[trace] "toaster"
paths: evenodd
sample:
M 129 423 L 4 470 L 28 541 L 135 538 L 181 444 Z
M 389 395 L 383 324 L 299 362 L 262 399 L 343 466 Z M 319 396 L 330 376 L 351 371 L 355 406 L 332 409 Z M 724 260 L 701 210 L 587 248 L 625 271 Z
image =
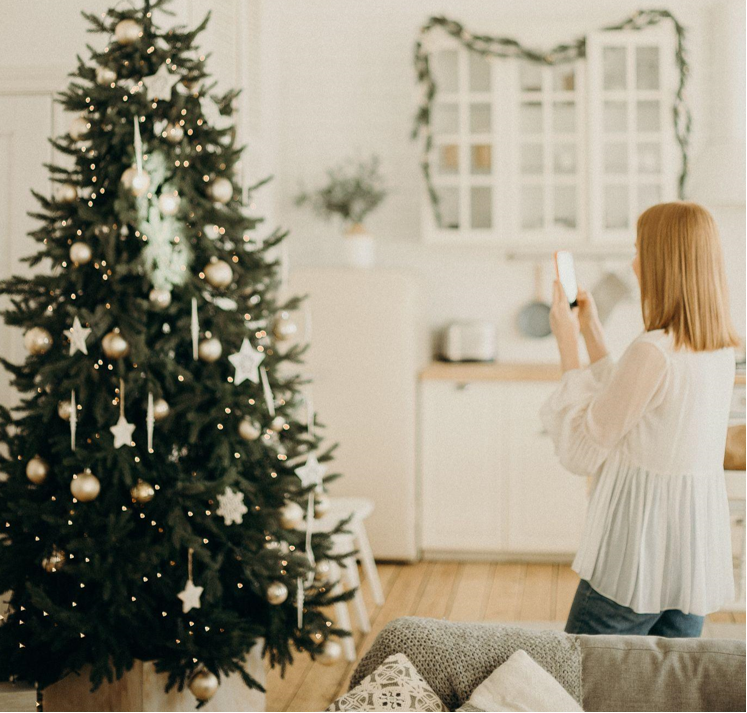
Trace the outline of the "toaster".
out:
M 441 355 L 444 360 L 454 362 L 474 361 L 489 362 L 496 359 L 496 337 L 495 326 L 489 323 L 472 321 L 466 322 L 459 322 L 450 323 L 443 331 Z

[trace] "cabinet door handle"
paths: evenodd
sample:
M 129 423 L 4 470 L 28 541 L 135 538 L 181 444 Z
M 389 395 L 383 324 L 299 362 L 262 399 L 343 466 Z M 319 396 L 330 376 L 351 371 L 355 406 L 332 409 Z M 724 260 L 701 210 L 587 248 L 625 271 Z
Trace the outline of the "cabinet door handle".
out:
M 459 391 L 466 391 L 470 385 L 469 382 L 465 382 L 461 383 L 461 382 L 455 385 L 456 390 Z

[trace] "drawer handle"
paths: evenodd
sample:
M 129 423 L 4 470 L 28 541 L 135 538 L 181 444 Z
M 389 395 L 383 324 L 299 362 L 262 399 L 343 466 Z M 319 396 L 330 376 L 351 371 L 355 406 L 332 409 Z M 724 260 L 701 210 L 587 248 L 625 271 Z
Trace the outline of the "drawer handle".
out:
M 459 391 L 466 391 L 470 385 L 470 383 L 468 382 L 460 382 L 455 385 L 456 390 Z

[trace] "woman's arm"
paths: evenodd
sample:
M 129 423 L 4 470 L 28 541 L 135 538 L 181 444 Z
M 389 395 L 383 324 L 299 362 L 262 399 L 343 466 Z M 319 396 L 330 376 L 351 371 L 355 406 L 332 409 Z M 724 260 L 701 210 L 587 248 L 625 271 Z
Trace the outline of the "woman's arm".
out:
M 606 346 L 604 333 L 593 297 L 583 288 L 579 287 L 577 299 L 579 307 L 578 314 L 581 335 L 584 339 L 591 365 L 607 356 L 609 352 Z
M 550 313 L 550 325 L 557 342 L 560 355 L 561 366 L 563 373 L 580 367 L 580 362 L 578 350 L 579 321 L 577 311 L 572 310 L 566 297 L 560 281 L 555 279 L 553 289 L 553 301 Z

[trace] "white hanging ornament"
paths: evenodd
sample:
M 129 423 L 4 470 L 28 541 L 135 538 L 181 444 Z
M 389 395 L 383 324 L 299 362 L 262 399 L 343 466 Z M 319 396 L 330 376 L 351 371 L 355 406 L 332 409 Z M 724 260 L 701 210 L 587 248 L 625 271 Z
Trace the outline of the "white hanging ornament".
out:
M 268 411 L 268 412 L 273 418 L 275 415 L 274 396 L 272 392 L 266 370 L 263 365 L 259 367 L 263 389 L 263 393 Z
M 118 449 L 125 445 L 130 446 L 134 445 L 132 441 L 132 436 L 136 426 L 127 422 L 125 415 L 125 388 L 124 381 L 120 378 L 120 394 L 119 398 L 120 414 L 117 424 L 109 429 L 114 437 L 114 448 Z
M 70 136 L 74 141 L 78 141 L 85 137 L 91 127 L 91 124 L 85 116 L 76 116 L 70 124 L 68 132 Z
M 225 204 L 229 202 L 233 195 L 233 185 L 229 179 L 223 176 L 218 176 L 212 180 L 208 187 L 208 192 L 211 198 L 218 203 Z
M 213 240 L 217 240 L 221 235 L 219 225 L 214 225 L 206 224 L 203 228 L 203 232 L 208 239 Z
M 142 33 L 142 27 L 134 19 L 126 18 L 117 23 L 114 32 L 114 38 L 120 45 L 130 45 L 138 40 Z
M 203 268 L 203 273 L 207 282 L 213 287 L 221 289 L 229 286 L 233 279 L 233 272 L 229 264 L 224 261 L 214 259 Z
M 77 315 L 74 318 L 72 327 L 68 330 L 64 330 L 63 333 L 70 341 L 70 348 L 69 355 L 72 356 L 78 351 L 86 355 L 88 354 L 86 341 L 92 330 L 89 328 L 83 328 Z
M 191 320 L 190 327 L 193 355 L 193 360 L 198 360 L 199 342 L 199 324 L 197 303 L 196 298 L 193 297 L 191 301 Z
M 224 518 L 224 525 L 239 524 L 243 523 L 243 516 L 249 511 L 244 502 L 244 493 L 235 491 L 227 487 L 223 494 L 217 496 L 219 506 L 216 511 L 217 515 Z
M 70 248 L 69 254 L 71 261 L 76 267 L 87 264 L 92 258 L 92 249 L 86 242 L 78 241 L 72 244 Z
M 174 190 L 175 191 L 163 193 L 159 196 L 158 203 L 159 210 L 163 215 L 170 216 L 175 215 L 178 211 L 180 203 L 180 198 L 178 192 Z
M 96 82 L 101 85 L 110 85 L 116 82 L 117 76 L 115 71 L 105 66 L 98 66 L 96 69 Z
M 284 505 L 279 509 L 279 513 L 281 526 L 285 529 L 296 529 L 298 525 L 300 525 L 304 517 L 304 510 L 299 504 L 293 501 L 286 501 Z
M 186 585 L 183 591 L 178 594 L 178 598 L 182 601 L 183 605 L 182 607 L 183 613 L 187 613 L 192 609 L 197 609 L 201 608 L 200 598 L 205 588 L 194 585 L 193 576 L 193 549 L 189 547 L 188 554 L 188 577 Z
M 75 185 L 71 183 L 59 183 L 55 184 L 54 195 L 56 201 L 62 203 L 71 203 L 77 199 L 77 189 Z
M 304 599 L 305 595 L 303 578 L 299 577 L 297 579 L 296 599 L 297 619 L 297 627 L 299 630 L 303 628 L 303 613 Z
M 326 516 L 331 511 L 331 501 L 328 495 L 324 493 L 315 493 L 314 512 L 314 516 L 316 519 L 320 519 Z
M 254 349 L 248 339 L 243 338 L 240 350 L 236 353 L 229 355 L 228 359 L 235 368 L 234 384 L 238 385 L 248 380 L 256 384 L 259 383 L 260 379 L 258 368 L 266 356 Z
M 173 86 L 179 81 L 179 77 L 169 72 L 167 64 L 163 63 L 154 74 L 143 78 L 143 84 L 147 92 L 147 96 L 149 100 L 166 100 L 170 99 Z
M 287 587 L 284 583 L 275 581 L 271 583 L 267 588 L 266 595 L 268 602 L 273 605 L 279 605 L 286 601 L 288 595 L 288 591 Z
M 297 468 L 294 472 L 299 478 L 304 489 L 308 487 L 321 485 L 323 478 L 327 471 L 327 467 L 319 463 L 316 455 L 312 453 L 308 458 L 304 466 Z

